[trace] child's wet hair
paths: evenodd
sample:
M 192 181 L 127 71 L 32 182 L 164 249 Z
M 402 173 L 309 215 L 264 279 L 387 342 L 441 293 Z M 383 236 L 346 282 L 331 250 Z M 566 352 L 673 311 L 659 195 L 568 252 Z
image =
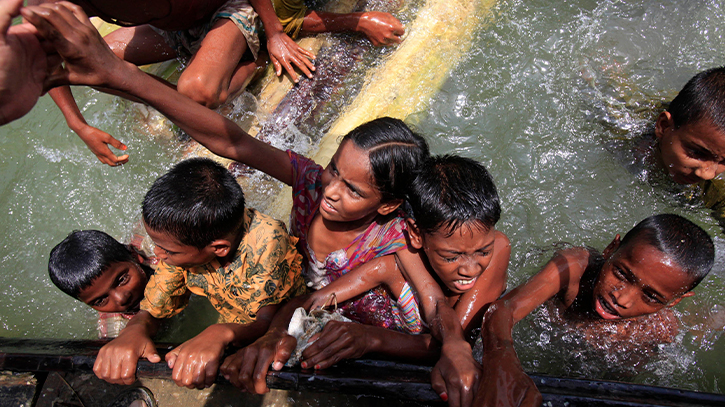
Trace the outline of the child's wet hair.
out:
M 715 250 L 713 242 L 708 233 L 692 222 L 681 216 L 673 214 L 661 214 L 648 217 L 639 223 L 625 235 L 621 242 L 620 248 L 635 240 L 641 240 L 657 249 L 675 261 L 692 280 L 689 290 L 698 285 L 701 280 L 705 278 L 713 267 Z
M 92 282 L 107 270 L 115 263 L 126 262 L 139 263 L 128 248 L 106 233 L 96 230 L 82 230 L 73 232 L 51 250 L 48 265 L 50 279 L 59 289 L 76 299 L 82 290 L 90 286 Z
M 725 132 L 725 67 L 719 67 L 703 71 L 691 78 L 666 109 L 672 116 L 675 127 L 677 128 L 703 120 L 707 120 L 717 127 L 720 132 Z
M 455 155 L 432 156 L 424 163 L 414 181 L 408 198 L 409 208 L 409 216 L 413 218 L 421 234 L 431 233 L 443 228 L 448 228 L 452 231 L 463 225 L 473 225 L 477 223 L 489 231 L 499 219 L 501 211 L 499 197 L 492 178 L 485 166 L 471 159 Z
M 245 203 L 242 189 L 228 170 L 210 159 L 202 158 L 194 158 L 179 162 L 167 173 L 156 180 L 144 198 L 142 206 L 143 219 L 147 226 L 156 232 L 164 233 L 176 239 L 179 243 L 201 249 L 217 239 L 222 238 L 237 230 L 243 220 Z
M 408 189 L 419 167 L 429 155 L 429 149 L 425 139 L 411 130 L 403 121 L 388 117 L 382 117 L 360 125 L 342 138 L 341 144 L 349 140 L 357 147 L 364 150 L 368 153 L 374 183 L 382 196 L 382 201 L 386 202 L 396 199 L 404 199 Z

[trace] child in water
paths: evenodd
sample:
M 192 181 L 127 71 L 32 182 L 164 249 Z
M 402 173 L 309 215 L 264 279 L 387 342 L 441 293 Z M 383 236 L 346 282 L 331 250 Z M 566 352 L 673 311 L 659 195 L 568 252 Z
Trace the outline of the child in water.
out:
M 406 254 L 403 231 L 404 219 L 395 213 L 405 198 L 406 189 L 419 165 L 429 155 L 424 139 L 412 134 L 402 122 L 385 118 L 355 131 L 343 140 L 332 161 L 326 169 L 300 156 L 277 149 L 248 135 L 234 123 L 187 98 L 175 96 L 173 90 L 149 77 L 135 67 L 120 60 L 108 48 L 80 9 L 75 5 L 60 4 L 55 7 L 45 6 L 24 8 L 22 13 L 45 37 L 52 38 L 57 49 L 75 49 L 77 55 L 56 77 L 58 82 L 92 85 L 116 89 L 140 99 L 157 109 L 192 137 L 220 155 L 242 162 L 261 170 L 287 184 L 296 186 L 291 229 L 300 239 L 300 249 L 307 254 L 310 262 L 319 260 L 322 265 L 315 264 L 313 275 L 320 276 L 322 281 L 365 261 L 383 255 L 398 252 L 405 269 L 412 270 L 424 267 L 420 256 L 414 253 Z M 440 360 L 433 374 L 439 388 L 447 390 L 451 397 L 465 399 L 470 397 L 478 372 L 458 321 L 437 285 L 412 283 L 421 294 L 421 307 L 434 335 L 443 343 Z M 381 249 L 366 250 L 379 247 L 381 239 L 387 243 Z M 348 263 L 335 261 L 347 256 Z M 327 265 L 333 266 L 328 276 Z
M 655 157 L 658 163 L 674 182 L 681 184 L 693 184 L 713 179 L 725 170 L 725 66 L 700 72 L 690 80 L 657 119 L 655 129 L 657 144 L 655 148 Z
M 709 272 L 714 264 L 714 245 L 706 232 L 692 222 L 678 215 L 664 214 L 649 217 L 638 224 L 621 239 L 618 234 L 601 255 L 584 247 L 566 249 L 556 254 L 539 273 L 492 304 L 485 314 L 481 335 L 483 342 L 483 378 L 474 401 L 475 406 L 513 405 L 532 406 L 541 405 L 541 396 L 533 382 L 522 369 L 513 347 L 512 329 L 515 324 L 550 298 L 559 298 L 571 317 L 586 318 L 590 326 L 600 320 L 603 334 L 607 321 L 610 325 L 635 321 L 646 323 L 656 320 L 642 317 L 665 312 L 686 297 L 694 295 L 692 291 Z M 662 317 L 660 323 L 677 323 L 673 319 Z M 658 328 L 649 326 L 651 332 Z
M 51 281 L 61 290 L 70 296 L 83 302 L 99 312 L 98 328 L 99 338 L 115 337 L 130 319 L 138 312 L 147 282 L 153 271 L 150 265 L 156 261 L 148 258 L 131 246 L 125 246 L 104 232 L 95 230 L 84 230 L 73 232 L 51 250 L 48 265 Z
M 510 254 L 510 245 L 506 236 L 494 227 L 500 216 L 499 198 L 493 180 L 484 166 L 470 159 L 451 155 L 445 155 L 428 159 L 413 183 L 409 198 L 410 210 L 406 219 L 411 245 L 425 254 L 431 273 L 454 309 L 465 332 L 480 324 L 485 306 L 498 298 L 505 289 L 507 268 Z M 324 369 L 343 359 L 358 358 L 366 354 L 381 354 L 407 360 L 435 359 L 441 351 L 428 335 L 410 335 L 391 330 L 354 323 L 329 322 L 316 341 L 303 352 L 302 368 Z M 402 318 L 409 334 L 417 334 L 423 331 L 416 298 L 406 280 L 406 275 L 392 256 L 384 256 L 371 261 L 353 270 L 305 298 L 296 298 L 278 313 L 273 324 L 283 326 L 289 322 L 290 312 L 300 305 L 309 310 L 329 304 L 333 295 L 338 301 L 345 301 L 381 285 L 395 297 L 403 310 Z M 222 372 L 237 386 L 243 387 L 249 384 L 240 376 L 246 353 L 242 351 L 224 361 Z M 273 368 L 279 369 L 295 348 L 295 338 L 288 337 L 278 342 L 284 346 L 267 349 L 273 353 L 278 352 L 280 358 L 275 358 Z M 269 367 L 267 361 L 259 361 L 258 368 Z M 274 341 L 266 341 L 267 345 L 274 345 Z M 277 319 L 285 314 L 282 322 Z

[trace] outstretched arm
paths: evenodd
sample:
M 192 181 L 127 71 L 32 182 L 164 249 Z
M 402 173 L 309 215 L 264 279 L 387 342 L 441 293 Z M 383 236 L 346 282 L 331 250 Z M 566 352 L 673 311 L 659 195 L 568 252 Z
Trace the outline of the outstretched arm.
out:
M 66 2 L 24 8 L 21 14 L 37 28 L 40 33 L 53 44 L 65 61 L 65 69 L 58 71 L 47 79 L 45 84 L 49 87 L 67 84 L 81 84 L 115 89 L 140 99 L 158 110 L 192 137 L 215 154 L 247 164 L 268 174 L 287 184 L 292 183 L 292 169 L 286 152 L 275 148 L 250 136 L 234 123 L 184 96 L 114 55 L 89 21 L 80 7 Z
M 117 156 L 110 150 L 109 145 L 121 150 L 126 150 L 127 147 L 121 142 L 105 132 L 92 126 L 88 125 L 81 113 L 73 97 L 71 90 L 69 86 L 62 86 L 50 90 L 48 93 L 62 112 L 70 129 L 74 131 L 103 164 L 114 166 L 127 163 L 129 158 L 128 154 Z
M 249 0 L 252 6 L 260 17 L 265 30 L 269 55 L 275 69 L 275 73 L 280 77 L 283 68 L 287 72 L 296 84 L 299 80 L 298 76 L 294 69 L 293 65 L 300 69 L 308 78 L 312 78 L 312 72 L 316 70 L 312 62 L 315 57 L 313 53 L 302 48 L 283 31 L 282 25 L 278 19 L 270 0 Z
M 578 292 L 579 281 L 588 264 L 589 252 L 583 248 L 573 248 L 559 252 L 546 264 L 542 270 L 524 284 L 517 287 L 489 307 L 485 314 L 481 332 L 483 343 L 483 377 L 473 405 L 489 407 L 503 405 L 538 406 L 541 402 L 541 395 L 530 378 L 523 370 L 518 359 L 513 345 L 512 330 L 514 325 L 540 305 L 558 294 L 563 294 L 565 303 L 573 300 Z

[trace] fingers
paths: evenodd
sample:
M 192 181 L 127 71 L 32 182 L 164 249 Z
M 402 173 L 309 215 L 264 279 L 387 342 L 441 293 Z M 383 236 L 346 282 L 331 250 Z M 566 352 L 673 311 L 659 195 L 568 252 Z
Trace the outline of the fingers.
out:
M 444 402 L 448 401 L 448 397 L 446 385 L 445 381 L 442 376 L 440 370 L 436 368 L 431 371 L 431 385 L 433 389 L 441 398 Z
M 129 385 L 135 382 L 135 376 L 137 361 L 137 359 L 131 355 L 126 355 L 132 357 L 123 357 L 119 360 L 102 356 L 99 353 L 93 369 L 97 377 L 113 384 L 118 384 Z
M 0 44 L 5 44 L 5 36 L 12 22 L 13 17 L 17 16 L 24 0 L 3 0 L 0 4 Z
M 127 146 L 118 140 L 113 137 L 109 135 L 108 134 L 108 139 L 106 142 L 115 148 L 119 149 L 120 150 L 126 150 Z

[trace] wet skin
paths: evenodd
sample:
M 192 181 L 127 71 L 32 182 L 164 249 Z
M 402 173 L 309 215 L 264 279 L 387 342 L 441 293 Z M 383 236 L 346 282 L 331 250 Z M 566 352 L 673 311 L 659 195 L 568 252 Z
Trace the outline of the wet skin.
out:
M 424 251 L 431 266 L 441 281 L 451 293 L 461 294 L 473 288 L 479 276 L 484 272 L 491 262 L 493 255 L 496 232 L 494 228 L 487 229 L 477 222 L 476 223 L 463 225 L 452 231 L 450 227 L 423 235 L 421 241 L 421 247 Z
M 631 242 L 624 246 L 620 246 L 607 260 L 603 266 L 593 289 L 592 306 L 596 313 L 601 317 L 608 320 L 632 318 L 657 312 L 663 308 L 674 306 L 684 297 L 692 295 L 689 289 L 693 282 L 674 260 L 649 244 L 637 242 Z
M 82 301 L 98 311 L 105 312 L 125 312 L 137 310 L 140 302 L 143 298 L 145 287 L 148 281 L 148 277 L 141 267 L 139 263 L 126 261 L 113 264 L 97 278 L 92 281 L 91 285 L 81 290 L 78 297 Z
M 705 180 L 709 180 L 725 171 L 725 134 L 707 120 L 703 120 L 676 128 L 669 112 L 663 112 L 659 117 L 656 124 L 655 133 L 659 143 L 657 158 L 660 165 L 675 182 L 682 184 L 693 184 Z

